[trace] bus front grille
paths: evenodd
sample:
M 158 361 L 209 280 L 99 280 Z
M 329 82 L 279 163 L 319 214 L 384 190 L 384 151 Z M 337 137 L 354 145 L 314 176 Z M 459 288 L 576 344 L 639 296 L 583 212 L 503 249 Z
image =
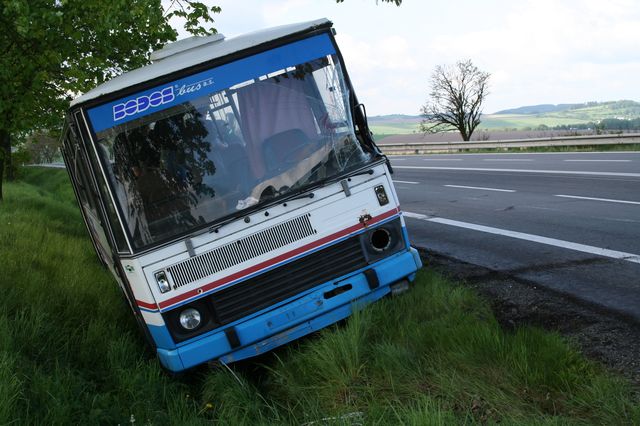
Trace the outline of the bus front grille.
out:
M 232 267 L 310 236 L 316 233 L 310 221 L 310 214 L 305 214 L 292 219 L 217 248 L 171 266 L 167 269 L 173 281 L 174 289 L 187 285 Z
M 367 262 L 358 235 L 324 249 L 311 254 L 250 279 L 231 286 L 215 293 L 210 296 L 219 325 L 223 325 L 275 304 L 332 279 L 350 273 L 366 266 Z

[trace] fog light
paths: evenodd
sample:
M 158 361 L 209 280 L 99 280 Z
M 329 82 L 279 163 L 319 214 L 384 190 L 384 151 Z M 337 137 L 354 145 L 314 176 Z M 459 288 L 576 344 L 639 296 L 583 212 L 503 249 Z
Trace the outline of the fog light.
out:
M 180 313 L 179 320 L 182 327 L 187 330 L 192 330 L 196 328 L 200 325 L 201 321 L 201 316 L 199 311 L 193 308 L 188 308 Z
M 155 278 L 157 282 L 159 289 L 161 293 L 165 293 L 171 290 L 171 287 L 166 275 L 164 271 L 160 271 L 160 272 L 155 273 Z

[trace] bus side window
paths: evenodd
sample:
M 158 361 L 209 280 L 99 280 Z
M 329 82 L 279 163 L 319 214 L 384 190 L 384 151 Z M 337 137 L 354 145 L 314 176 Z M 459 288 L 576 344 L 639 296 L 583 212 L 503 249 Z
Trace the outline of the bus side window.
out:
M 72 140 L 73 135 L 69 131 L 65 143 L 66 152 L 71 160 L 71 175 L 77 188 L 77 193 L 86 222 L 97 250 L 102 261 L 107 265 L 112 264 L 113 261 L 107 236 L 105 226 L 100 217 L 97 202 L 97 197 L 90 181 L 85 158 L 77 141 Z

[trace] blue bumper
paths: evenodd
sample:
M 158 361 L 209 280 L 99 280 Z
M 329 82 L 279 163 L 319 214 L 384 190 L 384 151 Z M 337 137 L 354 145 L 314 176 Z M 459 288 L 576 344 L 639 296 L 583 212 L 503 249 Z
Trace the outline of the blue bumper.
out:
M 226 363 L 237 361 L 261 354 L 348 317 L 352 313 L 352 309 L 357 309 L 381 298 L 390 292 L 390 284 L 406 278 L 413 280 L 416 271 L 422 266 L 419 255 L 414 248 L 390 257 L 373 265 L 370 269 L 375 270 L 380 285 L 372 290 L 363 272 L 344 278 L 340 278 L 319 286 L 313 292 L 276 309 L 267 310 L 260 315 L 234 325 L 240 346 L 233 349 L 223 329 L 200 339 L 186 344 L 176 349 L 158 349 L 158 355 L 164 367 L 172 371 L 181 371 L 211 360 L 220 360 Z M 327 293 L 338 288 L 345 291 L 328 298 Z

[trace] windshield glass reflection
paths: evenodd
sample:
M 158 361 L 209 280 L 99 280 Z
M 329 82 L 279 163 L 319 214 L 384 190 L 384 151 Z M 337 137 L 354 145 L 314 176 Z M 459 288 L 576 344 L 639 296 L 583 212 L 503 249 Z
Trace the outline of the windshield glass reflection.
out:
M 345 82 L 337 59 L 334 55 L 274 72 L 101 132 L 97 134 L 99 150 L 135 247 L 141 247 L 171 238 L 279 197 L 284 197 L 303 188 L 363 166 L 372 160 L 372 155 L 363 149 L 354 132 Z

